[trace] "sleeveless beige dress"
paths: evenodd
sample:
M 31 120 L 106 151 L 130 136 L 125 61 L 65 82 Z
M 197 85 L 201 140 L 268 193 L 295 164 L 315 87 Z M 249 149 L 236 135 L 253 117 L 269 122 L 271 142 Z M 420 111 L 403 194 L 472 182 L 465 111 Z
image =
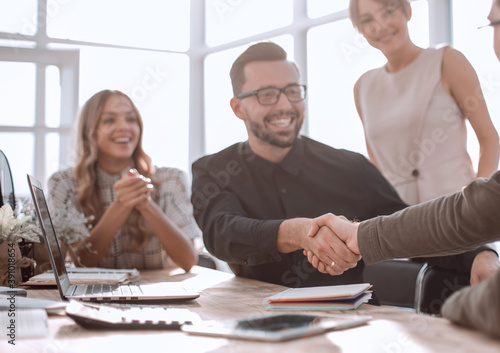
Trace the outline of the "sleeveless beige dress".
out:
M 359 101 L 362 114 L 366 138 L 382 173 L 396 189 L 403 201 L 411 205 L 423 202 L 439 196 L 455 192 L 471 182 L 475 176 L 471 161 L 466 149 L 466 131 L 465 118 L 452 96 L 444 90 L 441 80 L 441 68 L 445 47 L 437 49 L 431 48 L 423 50 L 419 56 L 408 66 L 398 72 L 390 73 L 383 67 L 368 71 L 359 79 Z

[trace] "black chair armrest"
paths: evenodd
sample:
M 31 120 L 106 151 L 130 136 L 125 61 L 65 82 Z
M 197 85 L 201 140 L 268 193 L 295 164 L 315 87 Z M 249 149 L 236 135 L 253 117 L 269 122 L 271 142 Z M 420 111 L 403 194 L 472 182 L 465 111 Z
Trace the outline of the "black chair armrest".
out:
M 364 273 L 364 281 L 373 284 L 374 297 L 380 305 L 387 305 L 414 308 L 415 300 L 415 288 L 418 275 L 424 264 L 412 262 L 407 260 L 390 260 L 365 267 Z
M 198 261 L 197 265 L 200 266 L 212 269 L 218 270 L 217 262 L 213 256 L 212 258 L 212 255 L 203 252 L 198 255 Z
M 470 275 L 440 268 L 426 264 L 419 273 L 416 284 L 415 299 L 415 308 L 418 313 L 425 313 L 435 315 L 440 314 L 442 305 L 448 297 L 455 292 L 469 285 L 470 285 Z

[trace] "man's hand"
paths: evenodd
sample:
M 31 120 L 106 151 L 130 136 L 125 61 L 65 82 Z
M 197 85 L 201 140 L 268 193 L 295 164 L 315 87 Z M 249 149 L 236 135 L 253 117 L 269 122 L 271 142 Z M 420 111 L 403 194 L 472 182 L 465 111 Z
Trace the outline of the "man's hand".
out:
M 498 257 L 495 252 L 487 250 L 481 252 L 475 256 L 472 266 L 471 271 L 471 285 L 477 284 L 484 280 L 488 279 L 490 276 L 500 269 L 500 263 Z
M 347 270 L 356 266 L 361 257 L 350 250 L 342 240 L 338 238 L 334 232 L 329 227 L 321 227 L 312 238 L 311 236 L 306 238 L 304 249 L 304 254 L 314 254 L 316 258 L 316 267 L 314 262 L 309 261 L 321 272 L 332 275 L 339 275 Z M 323 266 L 319 267 L 317 263 L 321 263 Z
M 358 246 L 357 237 L 357 230 L 359 226 L 359 223 L 353 223 L 348 220 L 343 216 L 337 216 L 329 213 L 322 216 L 312 219 L 312 225 L 308 233 L 308 237 L 314 237 L 320 229 L 322 227 L 328 227 L 338 238 L 344 242 L 353 253 L 360 255 L 360 251 Z
M 294 218 L 292 219 L 284 220 L 279 227 L 276 240 L 277 250 L 282 253 L 288 253 L 303 249 L 304 253 L 310 252 L 316 255 L 319 260 L 327 265 L 324 272 L 333 275 L 337 275 L 341 274 L 348 269 L 356 266 L 360 258 L 358 254 L 353 253 L 328 227 L 324 227 L 316 231 L 314 236 L 307 236 L 308 231 L 312 226 L 312 220 L 308 218 Z
M 335 239 L 336 245 L 339 249 L 342 249 L 338 241 L 344 242 L 350 251 L 349 253 L 357 255 L 357 260 L 361 259 L 359 248 L 357 242 L 357 229 L 360 223 L 352 223 L 342 216 L 336 216 L 332 214 L 326 214 L 312 220 L 312 225 L 308 233 L 308 237 L 315 237 L 327 229 L 334 234 L 330 239 Z M 309 262 L 322 273 L 328 273 L 332 275 L 339 274 L 338 272 L 343 268 L 337 269 L 335 268 L 337 264 L 335 262 L 329 263 L 321 260 L 315 251 L 308 251 L 304 250 L 304 255 L 307 256 Z M 344 254 L 338 253 L 341 257 Z

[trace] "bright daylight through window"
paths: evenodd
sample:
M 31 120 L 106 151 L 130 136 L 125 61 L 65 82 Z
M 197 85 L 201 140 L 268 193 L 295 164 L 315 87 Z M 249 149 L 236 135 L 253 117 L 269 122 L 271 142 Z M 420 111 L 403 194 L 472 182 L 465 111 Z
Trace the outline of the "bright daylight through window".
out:
M 31 167 L 27 170 L 45 182 L 53 171 L 72 165 L 74 159 L 73 136 L 73 123 L 81 104 L 97 91 L 107 88 L 120 89 L 132 98 L 142 113 L 145 124 L 144 147 L 152 156 L 156 164 L 177 167 L 190 173 L 190 164 L 201 155 L 214 152 L 246 138 L 245 127 L 228 106 L 232 93 L 228 72 L 231 64 L 238 54 L 251 43 L 263 40 L 272 40 L 280 44 L 301 67 L 303 84 L 307 84 L 307 119 L 302 132 L 335 148 L 345 148 L 366 154 L 363 130 L 354 105 L 352 90 L 353 84 L 362 73 L 384 63 L 383 55 L 368 45 L 352 26 L 347 13 L 348 0 L 251 0 L 145 0 L 140 2 L 115 0 L 27 0 L 22 2 L 0 1 L 0 75 L 4 78 L 0 83 L 0 103 L 4 110 L 0 118 L 1 148 L 15 165 L 20 160 Z M 447 40 L 466 55 L 478 73 L 493 121 L 500 128 L 500 72 L 491 47 L 491 29 L 477 30 L 478 26 L 485 23 L 490 1 L 453 0 L 450 10 L 452 29 Z M 432 38 L 440 38 L 432 22 L 432 13 L 437 10 L 426 0 L 412 1 L 413 17 L 410 23 L 410 34 L 416 44 L 424 47 L 437 44 Z M 469 131 L 468 148 L 474 163 L 477 167 L 478 144 L 473 133 Z M 16 175 L 16 189 L 22 194 L 28 193 L 22 175 Z M 43 49 L 55 53 L 52 58 L 43 53 Z M 62 52 L 77 53 L 63 58 Z M 440 20 L 448 14 L 438 13 Z M 14 166 L 14 171 L 26 169 Z

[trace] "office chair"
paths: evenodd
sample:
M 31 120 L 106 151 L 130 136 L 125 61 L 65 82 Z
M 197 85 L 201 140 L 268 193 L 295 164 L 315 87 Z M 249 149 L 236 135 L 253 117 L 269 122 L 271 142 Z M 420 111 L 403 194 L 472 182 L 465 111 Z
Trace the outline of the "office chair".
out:
M 15 211 L 16 202 L 15 198 L 13 181 L 9 163 L 5 154 L 0 149 L 0 207 L 7 203 L 10 204 L 11 208 Z
M 198 261 L 197 265 L 200 266 L 212 269 L 218 270 L 217 262 L 214 258 L 213 256 L 208 253 L 204 252 L 203 252 L 198 255 Z
M 374 265 L 366 266 L 363 276 L 365 281 L 373 285 L 373 289 L 380 305 L 386 305 L 404 307 L 415 309 L 416 313 L 425 313 L 433 315 L 439 315 L 444 301 L 452 294 L 470 284 L 470 275 L 459 273 L 454 271 L 442 269 L 425 263 L 418 263 L 407 260 L 389 260 Z

